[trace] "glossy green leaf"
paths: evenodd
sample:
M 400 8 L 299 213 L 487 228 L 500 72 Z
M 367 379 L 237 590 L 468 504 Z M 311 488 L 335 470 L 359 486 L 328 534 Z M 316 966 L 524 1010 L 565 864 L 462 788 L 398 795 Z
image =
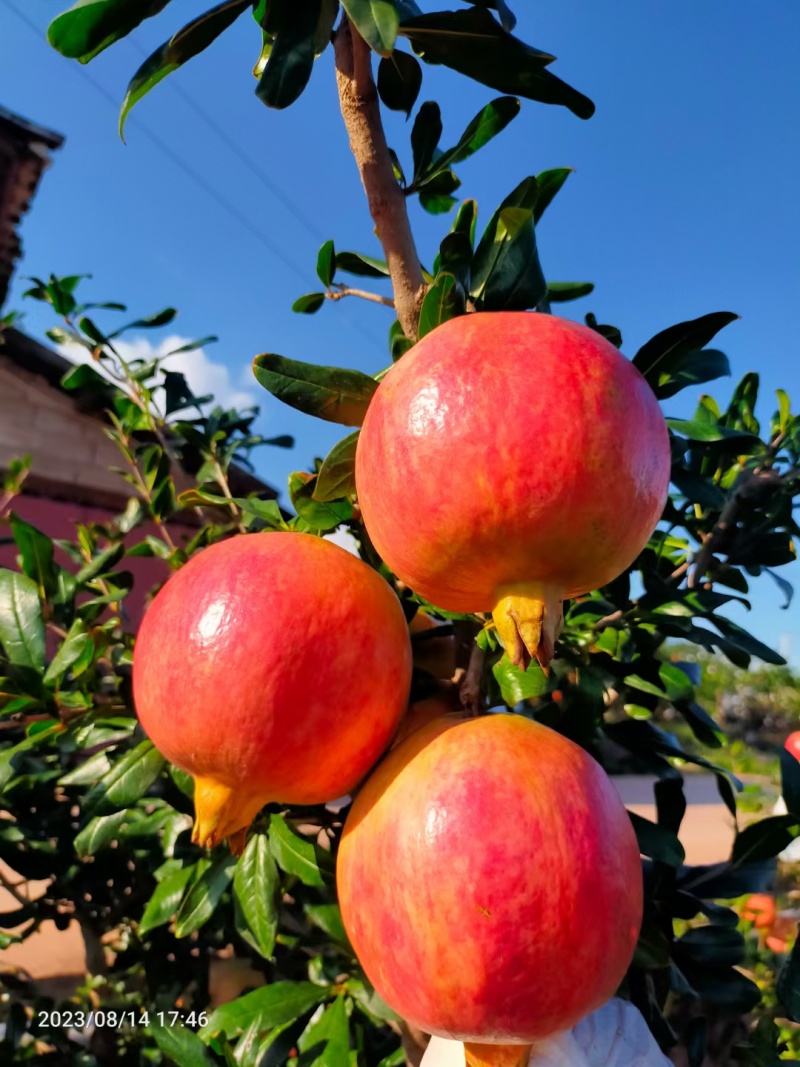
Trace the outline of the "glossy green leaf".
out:
M 178 911 L 188 885 L 198 872 L 194 864 L 176 870 L 159 882 L 146 906 L 138 927 L 139 936 L 142 937 L 151 930 L 167 923 Z
M 326 297 L 324 293 L 309 293 L 298 298 L 292 305 L 291 310 L 296 313 L 310 314 L 314 314 L 324 305 Z
M 211 45 L 251 4 L 251 0 L 224 0 L 224 2 L 205 12 L 183 27 L 146 59 L 136 72 L 129 83 L 120 113 L 119 132 L 123 137 L 126 119 L 134 105 L 162 80 Z
M 401 112 L 409 116 L 414 106 L 422 85 L 422 68 L 415 57 L 396 49 L 390 56 L 381 59 L 378 68 L 377 86 L 380 97 L 385 106 L 392 110 Z
M 22 571 L 37 584 L 40 597 L 44 598 L 55 592 L 58 569 L 54 563 L 53 553 L 54 547 L 51 538 L 12 512 L 9 518 L 12 534 L 21 558 Z
M 336 257 L 335 248 L 333 240 L 328 240 L 321 247 L 318 253 L 316 268 L 317 275 L 324 286 L 329 288 L 334 278 L 336 269 Z
M 264 833 L 257 832 L 252 834 L 237 864 L 233 882 L 236 928 L 245 941 L 265 958 L 271 957 L 275 944 L 278 919 L 279 891 L 280 887 L 278 871 L 270 850 L 269 840 Z
M 205 1040 L 221 1033 L 230 1037 L 239 1035 L 257 1016 L 260 1030 L 266 1030 L 295 1020 L 329 997 L 329 989 L 307 982 L 278 981 L 262 987 L 216 1009 L 211 1015 L 207 1023 L 199 1032 Z
M 389 270 L 385 261 L 357 253 L 345 251 L 336 253 L 336 265 L 338 269 L 360 277 L 384 278 L 389 276 Z
M 590 282 L 548 282 L 547 293 L 547 299 L 552 303 L 559 303 L 566 302 L 578 299 L 588 295 L 594 291 L 594 284 Z
M 497 91 L 547 103 L 565 106 L 580 118 L 589 118 L 594 112 L 594 106 L 590 100 L 546 69 L 555 57 L 530 47 L 509 33 L 484 9 L 476 8 L 469 11 L 440 11 L 403 20 L 398 32 L 409 40 L 415 52 L 428 63 L 442 64 Z
M 356 431 L 336 444 L 325 459 L 318 473 L 312 496 L 315 501 L 326 502 L 350 496 L 355 493 L 355 458 L 358 439 L 360 431 Z
M 179 1021 L 174 1025 L 162 1025 L 158 1018 L 159 1013 L 150 1011 L 149 1016 L 151 1020 L 147 1028 L 162 1053 L 177 1067 L 213 1067 L 218 1061 L 198 1036 Z M 165 1018 L 169 1018 L 169 1014 L 164 1012 Z
M 776 990 L 779 1002 L 785 1010 L 787 1017 L 795 1022 L 800 1021 L 800 935 L 795 941 L 792 951 L 782 967 L 778 976 Z
M 399 13 L 393 0 L 341 0 L 342 5 L 361 36 L 375 52 L 382 56 L 389 56 L 394 48 L 399 24 Z
M 674 432 L 692 441 L 705 442 L 734 441 L 742 444 L 749 440 L 754 440 L 753 434 L 743 431 L 729 429 L 721 425 L 701 422 L 697 420 L 682 420 L 670 418 L 666 420 L 669 427 Z
M 792 814 L 766 817 L 743 828 L 736 836 L 730 860 L 736 864 L 748 863 L 775 857 L 793 841 L 796 835 L 794 831 L 798 824 L 798 817 Z
M 536 307 L 546 294 L 547 287 L 538 258 L 532 211 L 525 207 L 503 206 L 494 216 L 480 242 L 473 259 L 471 293 L 480 311 L 527 310 Z
M 175 935 L 179 938 L 188 936 L 203 926 L 211 917 L 233 877 L 233 869 L 237 861 L 233 855 L 224 855 L 212 863 L 191 886 L 177 914 L 175 925 Z
M 641 854 L 673 867 L 679 867 L 685 862 L 685 853 L 683 847 L 675 833 L 664 826 L 653 822 L 633 812 L 628 812 L 634 829 Z
M 659 377 L 655 391 L 660 400 L 669 398 L 683 389 L 730 375 L 731 371 L 728 358 L 719 350 L 705 349 L 688 353 L 682 359 L 679 365 L 671 370 L 663 372 Z
M 144 20 L 157 14 L 166 6 L 169 0 L 79 0 L 70 9 L 57 16 L 48 27 L 48 41 L 55 49 L 68 58 L 78 59 L 84 63 L 88 62 L 112 43 L 126 36 Z
M 511 707 L 515 706 L 525 700 L 545 695 L 549 689 L 548 679 L 544 672 L 538 664 L 531 663 L 525 672 L 515 665 L 505 656 L 493 666 L 493 674 L 499 686 L 503 700 Z
M 343 995 L 338 995 L 320 1018 L 307 1029 L 298 1042 L 298 1048 L 311 1067 L 341 1067 L 350 1063 L 350 1028 Z M 316 1049 L 323 1046 L 318 1056 L 313 1057 L 312 1051 Z
M 306 904 L 304 910 L 311 922 L 339 944 L 348 945 L 348 939 L 344 926 L 339 905 L 333 904 Z
M 127 807 L 144 796 L 161 772 L 166 762 L 150 741 L 143 741 L 127 753 L 113 765 L 111 769 L 87 794 L 84 801 L 84 811 L 90 814 Z
M 418 112 L 411 131 L 411 142 L 414 170 L 414 179 L 415 183 L 427 172 L 433 162 L 442 131 L 441 111 L 438 104 L 431 100 L 422 104 Z
M 312 72 L 318 39 L 318 29 L 323 13 L 322 0 L 306 0 L 302 5 L 289 0 L 280 0 L 269 7 L 274 36 L 267 60 L 259 79 L 256 91 L 258 98 L 270 108 L 283 109 L 293 104 L 306 88 Z
M 657 334 L 641 348 L 633 359 L 633 363 L 655 390 L 658 386 L 659 380 L 665 375 L 670 376 L 680 369 L 683 361 L 687 356 L 705 347 L 722 328 L 739 318 L 736 314 L 729 312 L 718 312 L 709 314 L 670 327 Z
M 252 366 L 258 382 L 281 401 L 296 409 L 319 418 L 349 426 L 361 426 L 369 403 L 379 384 L 374 379 L 358 371 L 304 363 L 269 353 L 256 357 Z
M 303 524 L 299 528 L 321 533 L 332 530 L 353 517 L 353 506 L 349 501 L 340 499 L 322 502 L 314 497 L 317 479 L 302 472 L 293 472 L 288 479 L 290 500 Z
M 465 294 L 463 288 L 452 273 L 444 272 L 438 275 L 434 283 L 428 290 L 423 300 L 420 313 L 418 328 L 418 338 L 420 339 L 446 321 L 465 312 Z
M 455 146 L 443 152 L 431 163 L 426 172 L 420 176 L 422 181 L 434 172 L 439 172 L 467 159 L 499 134 L 520 112 L 520 101 L 514 97 L 506 96 L 497 99 L 486 105 L 471 121 Z
M 0 568 L 0 642 L 10 663 L 14 665 L 41 671 L 44 665 L 45 653 L 45 627 L 36 583 L 26 575 Z
M 95 855 L 99 851 L 107 846 L 114 840 L 118 838 L 120 829 L 125 822 L 130 818 L 130 814 L 126 809 L 107 816 L 97 816 L 90 820 L 86 826 L 75 838 L 74 845 L 76 853 L 82 857 Z
M 66 638 L 59 647 L 44 676 L 44 682 L 49 685 L 60 680 L 66 672 L 84 656 L 89 648 L 95 648 L 91 638 L 86 632 L 81 619 L 75 619 Z
M 533 208 L 534 214 L 534 221 L 537 225 L 547 208 L 563 186 L 569 176 L 573 172 L 572 168 L 554 168 L 540 173 L 536 177 L 537 195 L 536 202 Z
M 282 870 L 299 878 L 303 884 L 311 886 L 321 886 L 325 884 L 319 863 L 320 859 L 318 849 L 310 842 L 300 837 L 292 831 L 280 815 L 270 815 L 269 842 L 272 855 Z

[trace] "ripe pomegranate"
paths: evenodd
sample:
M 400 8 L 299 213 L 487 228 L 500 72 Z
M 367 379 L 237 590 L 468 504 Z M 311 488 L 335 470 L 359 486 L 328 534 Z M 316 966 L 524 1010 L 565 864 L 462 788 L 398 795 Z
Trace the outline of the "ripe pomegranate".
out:
M 472 313 L 447 322 L 427 335 L 386 374 L 370 404 L 359 439 L 356 460 L 357 495 L 368 532 L 381 557 L 406 584 L 440 608 L 458 612 L 491 612 L 511 660 L 524 667 L 534 655 L 546 665 L 563 622 L 561 601 L 611 582 L 642 550 L 661 515 L 669 487 L 670 453 L 667 429 L 654 393 L 634 366 L 597 332 L 544 313 Z
M 359 792 L 344 828 L 337 860 L 337 884 L 343 920 L 352 945 L 376 990 L 407 1022 L 425 1032 L 466 1041 L 469 1064 L 525 1064 L 532 1044 L 568 1027 L 611 997 L 623 978 L 634 951 L 642 915 L 642 876 L 637 841 L 623 804 L 599 765 L 582 749 L 555 732 L 518 715 L 499 714 L 458 722 L 439 720 L 420 729 L 386 757 Z
M 194 776 L 196 820 L 193 840 L 206 847 L 233 837 L 232 848 L 243 847 L 247 826 L 265 803 L 305 804 L 325 803 L 352 791 L 388 745 L 407 706 L 411 673 L 410 639 L 401 606 L 387 582 L 355 556 L 332 543 L 304 533 L 262 533 L 233 538 L 206 548 L 169 579 L 146 613 L 135 645 L 133 683 L 136 710 L 147 734 L 168 759 Z

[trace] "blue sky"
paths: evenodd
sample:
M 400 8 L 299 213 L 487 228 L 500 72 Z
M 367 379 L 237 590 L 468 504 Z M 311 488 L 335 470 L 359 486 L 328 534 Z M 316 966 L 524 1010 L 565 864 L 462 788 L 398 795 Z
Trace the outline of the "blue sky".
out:
M 67 136 L 22 228 L 25 255 L 8 306 L 19 306 L 24 274 L 92 272 L 86 295 L 124 301 L 138 315 L 171 304 L 181 311 L 169 332 L 192 338 L 215 332 L 221 340 L 199 358 L 198 372 L 231 393 L 250 394 L 262 407 L 261 427 L 271 434 L 294 433 L 295 452 L 262 451 L 258 472 L 282 488 L 289 471 L 324 453 L 345 431 L 284 409 L 252 384 L 248 363 L 261 350 L 375 372 L 388 362 L 385 337 L 392 316 L 385 308 L 352 300 L 326 306 L 313 318 L 289 310 L 297 295 L 318 288 L 313 271 L 317 248 L 329 236 L 342 248 L 380 254 L 337 110 L 330 49 L 318 63 L 309 89 L 290 111 L 270 112 L 255 98 L 251 69 L 259 50 L 258 30 L 246 15 L 209 50 L 159 86 L 132 112 L 124 146 L 116 134 L 116 106 L 140 61 L 205 6 L 180 0 L 83 70 L 48 48 L 45 26 L 66 5 L 60 0 L 0 0 L 0 104 Z M 459 169 L 463 195 L 477 198 L 484 222 L 505 194 L 525 176 L 558 165 L 576 169 L 539 228 L 541 261 L 550 280 L 593 280 L 592 296 L 565 308 L 571 318 L 592 312 L 622 329 L 628 355 L 665 326 L 714 310 L 733 310 L 742 317 L 717 338 L 733 364 L 734 381 L 751 368 L 762 374 L 762 419 L 771 414 L 774 388 L 785 387 L 800 408 L 800 366 L 795 335 L 800 271 L 800 214 L 797 209 L 800 13 L 796 0 L 774 0 L 765 6 L 717 1 L 677 5 L 661 0 L 565 0 L 548 6 L 517 0 L 518 36 L 560 57 L 553 70 L 596 101 L 597 115 L 585 123 L 564 110 L 527 102 L 510 130 Z M 474 113 L 497 94 L 443 69 L 426 68 L 421 99 L 437 99 L 442 107 L 446 142 L 454 141 Z M 800 610 L 781 611 L 779 593 L 766 577 L 757 586 L 750 628 L 800 662 Z M 429 264 L 450 219 L 428 217 L 414 205 L 412 215 L 423 260 Z M 394 114 L 387 119 L 389 143 L 408 161 L 410 126 Z M 666 404 L 669 415 L 689 415 L 695 399 L 683 393 Z M 25 328 L 40 335 L 50 321 L 31 305 Z M 198 176 L 195 182 L 147 136 L 145 129 Z M 734 382 L 722 381 L 710 390 L 724 402 Z M 783 570 L 797 584 L 800 563 Z M 253 161 L 263 180 L 241 160 L 241 152 Z M 200 115 L 225 132 L 226 144 Z

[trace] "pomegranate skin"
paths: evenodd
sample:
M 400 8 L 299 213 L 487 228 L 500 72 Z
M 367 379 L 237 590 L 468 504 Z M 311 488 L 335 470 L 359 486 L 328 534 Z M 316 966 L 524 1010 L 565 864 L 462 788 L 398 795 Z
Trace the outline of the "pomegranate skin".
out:
M 642 916 L 642 871 L 637 842 L 624 806 L 601 768 L 583 750 L 556 733 L 519 716 L 501 714 L 454 724 L 446 720 L 427 725 L 387 756 L 360 791 L 345 826 L 336 865 L 339 900 L 347 933 L 371 983 L 394 1010 L 418 1029 L 475 1045 L 528 1046 L 570 1026 L 614 995 L 632 959 Z
M 381 557 L 406 584 L 438 607 L 457 612 L 492 612 L 509 593 L 545 602 L 554 617 L 544 636 L 552 638 L 558 627 L 559 601 L 608 584 L 638 556 L 661 517 L 669 486 L 670 452 L 666 424 L 654 394 L 637 369 L 597 332 L 558 317 L 536 313 L 473 313 L 448 321 L 426 336 L 386 374 L 370 404 L 359 439 L 356 460 L 358 498 L 367 530 Z
M 311 804 L 330 801 L 350 792 L 367 773 L 389 743 L 406 708 L 411 678 L 410 638 L 400 603 L 387 583 L 367 565 L 338 546 L 306 533 L 263 533 L 236 537 L 206 548 L 169 579 L 145 614 L 134 650 L 133 689 L 138 716 L 149 737 L 168 759 L 195 776 L 196 838 L 210 845 L 245 828 L 264 803 Z

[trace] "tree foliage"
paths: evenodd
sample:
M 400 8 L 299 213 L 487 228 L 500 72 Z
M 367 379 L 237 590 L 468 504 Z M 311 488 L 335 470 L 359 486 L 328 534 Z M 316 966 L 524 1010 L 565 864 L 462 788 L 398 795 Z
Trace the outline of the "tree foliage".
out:
M 49 336 L 84 346 L 94 362 L 77 366 L 63 382 L 104 406 L 131 496 L 124 513 L 104 524 L 77 526 L 74 541 L 56 543 L 12 513 L 8 519 L 20 566 L 0 573 L 0 788 L 7 817 L 0 827 L 0 858 L 25 878 L 48 879 L 44 896 L 1 917 L 6 942 L 28 938 L 46 919 L 79 923 L 90 946 L 110 936 L 114 962 L 97 966 L 73 1003 L 46 1006 L 24 980 L 2 977 L 8 991 L 3 1062 L 90 1064 L 345 1064 L 384 1067 L 402 1062 L 401 1024 L 369 986 L 344 935 L 331 874 L 343 813 L 331 808 L 263 810 L 238 861 L 221 849 L 207 855 L 190 843 L 191 780 L 163 760 L 138 728 L 129 690 L 134 640 L 124 612 L 133 581 L 125 559 L 142 554 L 164 560 L 164 579 L 204 545 L 257 530 L 350 531 L 362 557 L 392 581 L 360 523 L 352 471 L 359 425 L 386 366 L 368 374 L 267 352 L 255 358 L 254 376 L 271 394 L 305 414 L 340 423 L 350 431 L 322 462 L 289 478 L 290 512 L 256 495 L 234 497 L 228 472 L 266 441 L 252 431 L 253 414 L 212 409 L 159 361 L 125 363 L 113 347 L 120 332 L 95 321 L 121 305 L 78 305 L 79 278 L 36 279 L 28 297 L 49 303 L 60 320 Z M 399 591 L 409 620 L 422 607 L 438 616 L 468 654 L 481 710 L 504 707 L 537 718 L 606 760 L 609 741 L 653 776 L 658 822 L 635 818 L 648 902 L 640 942 L 622 992 L 638 1006 L 663 1048 L 683 1044 L 696 1065 L 705 1045 L 696 1018 L 681 1024 L 674 1005 L 691 1003 L 694 1014 L 747 1013 L 759 1004 L 760 990 L 739 968 L 745 955 L 735 913 L 724 902 L 769 885 L 778 855 L 800 826 L 798 810 L 741 828 L 728 862 L 712 868 L 686 866 L 677 836 L 685 809 L 682 768 L 697 765 L 716 776 L 721 797 L 735 816 L 738 782 L 713 756 L 726 741 L 689 674 L 669 657 L 676 640 L 746 670 L 753 659 L 778 666 L 783 659 L 730 617 L 733 604 L 748 606 L 750 584 L 767 573 L 791 597 L 779 568 L 795 558 L 795 500 L 800 490 L 800 420 L 781 391 L 770 418 L 757 417 L 758 375 L 746 374 L 722 404 L 704 393 L 693 411 L 682 407 L 682 390 L 730 375 L 728 359 L 712 344 L 737 316 L 722 310 L 657 331 L 632 359 L 669 411 L 673 488 L 658 529 L 635 563 L 610 585 L 566 604 L 566 623 L 551 671 L 520 671 L 508 661 L 487 618 L 439 612 L 403 586 Z M 535 227 L 570 175 L 566 166 L 523 177 L 479 226 L 477 203 L 455 196 L 461 184 L 454 168 L 513 123 L 522 99 L 560 105 L 587 119 L 594 105 L 549 71 L 553 58 L 514 37 L 514 17 L 504 0 L 425 14 L 412 0 L 344 0 L 347 22 L 378 57 L 377 90 L 384 106 L 412 114 L 408 176 L 390 149 L 394 188 L 435 214 L 455 214 L 428 262 L 413 331 L 391 324 L 386 361 L 397 361 L 420 336 L 447 319 L 476 310 L 538 310 L 591 295 L 592 283 L 550 280 L 540 259 Z M 162 79 L 204 49 L 249 8 L 258 36 L 257 95 L 271 107 L 288 107 L 303 91 L 340 15 L 337 0 L 227 2 L 198 15 L 146 60 L 131 80 L 121 117 Z M 52 22 L 49 40 L 65 55 L 86 63 L 148 18 L 173 11 L 168 0 L 82 0 Z M 392 305 L 392 299 L 355 287 L 395 275 L 386 261 L 337 247 L 330 239 L 316 257 L 320 291 L 299 297 L 293 309 L 306 315 L 349 295 Z M 451 147 L 441 148 L 441 111 L 432 100 L 416 105 L 425 79 L 420 61 L 445 66 L 502 94 L 488 102 Z M 266 983 L 207 1015 L 209 961 L 230 943 Z M 87 1050 L 64 1023 L 63 1011 L 115 1011 L 119 1026 L 98 1028 Z M 781 974 L 786 1013 L 794 1014 L 800 961 L 795 950 Z M 185 545 L 173 542 L 169 520 L 189 509 L 197 519 L 196 533 Z M 653 716 L 670 708 L 696 739 L 690 751 Z M 588 312 L 585 323 L 620 347 L 623 332 Z M 796 766 L 784 761 L 784 795 L 800 796 Z M 165 326 L 175 312 L 170 309 L 121 329 Z M 20 486 L 22 463 L 5 486 L 9 501 Z M 414 692 L 424 693 L 434 680 L 418 670 Z M 761 1026 L 753 1040 L 776 1046 Z M 178 492 L 177 474 L 193 486 Z

